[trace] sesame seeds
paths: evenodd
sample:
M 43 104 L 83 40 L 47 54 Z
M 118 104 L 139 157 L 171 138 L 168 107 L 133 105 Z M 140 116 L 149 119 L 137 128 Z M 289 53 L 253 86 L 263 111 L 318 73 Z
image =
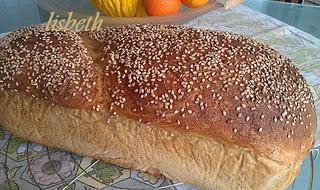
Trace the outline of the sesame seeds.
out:
M 305 81 L 298 73 L 291 61 L 280 55 L 274 50 L 253 40 L 230 33 L 205 30 L 199 30 L 178 26 L 160 26 L 144 25 L 136 26 L 132 25 L 110 28 L 90 34 L 90 38 L 101 47 L 102 58 L 97 59 L 98 63 L 93 63 L 92 59 L 87 56 L 87 50 L 81 38 L 77 34 L 70 32 L 62 35 L 27 29 L 21 33 L 10 36 L 0 43 L 0 90 L 9 88 L 18 91 L 23 91 L 37 98 L 45 94 L 48 101 L 53 101 L 52 97 L 59 96 L 59 92 L 66 87 L 70 93 L 66 95 L 66 99 L 77 100 L 83 98 L 86 103 L 94 104 L 96 99 L 92 94 L 98 83 L 94 75 L 96 64 L 107 81 L 100 84 L 110 100 L 111 111 L 120 110 L 124 113 L 132 112 L 136 115 L 144 115 L 146 122 L 161 122 L 172 121 L 186 128 L 186 121 L 193 119 L 208 122 L 220 120 L 232 127 L 237 120 L 246 121 L 246 125 L 258 121 L 277 123 L 277 129 L 282 130 L 283 125 L 294 128 L 302 126 L 308 131 L 311 127 L 310 123 L 311 115 L 307 111 L 307 105 L 313 102 Z M 37 42 L 31 47 L 22 42 L 15 43 L 17 47 L 9 47 L 14 40 L 23 36 L 32 39 L 36 34 L 44 42 Z M 15 78 L 27 73 L 26 83 Z M 100 111 L 105 110 L 97 105 L 92 105 L 93 109 Z M 14 59 L 10 57 L 18 52 L 21 57 Z M 55 44 L 56 40 L 60 42 L 61 46 Z M 225 116 L 217 118 L 213 114 Z M 297 110 L 304 112 L 299 114 Z M 67 45 L 68 51 L 64 49 Z M 262 131 L 261 126 L 258 131 Z
M 277 117 L 274 117 L 273 120 L 275 123 L 278 121 Z
M 223 117 L 224 116 L 228 115 L 227 114 L 227 113 L 224 109 L 222 112 Z
M 42 98 L 59 105 L 68 105 L 72 102 L 81 105 L 85 102 L 93 102 L 92 90 L 95 86 L 94 82 L 93 63 L 92 59 L 87 55 L 87 50 L 82 40 L 79 35 L 71 31 L 63 32 L 46 32 L 43 26 L 29 26 L 8 35 L 0 41 L 0 77 L 3 82 L 0 82 L 0 89 L 10 89 L 14 91 L 20 91 L 35 98 Z M 76 98 L 78 101 L 71 101 Z M 83 100 L 79 101 L 80 96 Z

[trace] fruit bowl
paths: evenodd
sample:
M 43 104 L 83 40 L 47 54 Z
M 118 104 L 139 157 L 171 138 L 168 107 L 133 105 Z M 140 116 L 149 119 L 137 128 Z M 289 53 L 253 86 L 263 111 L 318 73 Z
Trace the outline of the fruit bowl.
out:
M 147 23 L 154 24 L 182 24 L 187 22 L 212 10 L 222 9 L 226 7 L 226 2 L 229 2 L 229 0 L 218 1 L 216 0 L 209 0 L 208 4 L 198 8 L 189 8 L 182 6 L 180 12 L 176 14 L 162 16 L 140 17 L 115 17 L 105 16 L 102 12 L 100 18 L 103 19 L 103 25 L 114 25 L 137 24 L 143 24 Z M 53 11 L 61 17 L 67 17 L 69 12 L 73 11 L 73 17 L 77 19 L 87 18 L 96 14 L 97 10 L 92 3 L 88 0 L 37 0 L 38 5 L 43 9 L 49 12 Z M 230 6 L 234 6 L 242 2 L 240 0 L 231 0 Z

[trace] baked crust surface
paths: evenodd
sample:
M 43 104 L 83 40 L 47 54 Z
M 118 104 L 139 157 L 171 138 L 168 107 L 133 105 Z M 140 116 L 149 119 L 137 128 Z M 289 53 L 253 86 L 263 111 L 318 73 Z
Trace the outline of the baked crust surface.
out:
M 107 117 L 100 112 L 81 109 L 72 109 L 55 105 L 51 105 L 41 100 L 37 100 L 31 97 L 12 92 L 0 92 L 0 123 L 15 135 L 51 147 L 56 147 L 60 149 L 88 156 L 131 169 L 145 171 L 153 175 L 159 175 L 189 184 L 194 184 L 207 189 L 237 190 L 241 189 L 250 190 L 275 190 L 284 189 L 294 178 L 297 174 L 302 160 L 293 161 L 289 158 L 280 161 L 251 149 L 243 148 L 233 144 L 224 144 L 210 137 L 193 133 L 186 133 L 169 128 L 147 125 L 132 119 L 124 117 Z
M 275 50 L 254 40 L 231 33 L 190 28 L 180 26 L 133 25 L 103 29 L 99 32 L 45 32 L 42 26 L 27 27 L 11 34 L 0 41 L 0 123 L 16 135 L 44 144 L 98 158 L 132 168 L 162 174 L 167 177 L 196 184 L 209 188 L 231 189 L 238 186 L 244 189 L 262 189 L 283 188 L 296 174 L 301 163 L 314 143 L 316 127 L 316 116 L 311 93 L 304 78 L 299 74 L 298 70 L 289 59 L 281 55 Z M 246 161 L 253 159 L 253 166 L 243 166 L 243 172 L 251 175 L 252 183 L 241 180 L 236 172 L 242 172 L 236 166 L 242 168 L 244 156 Z M 191 171 L 193 163 L 198 166 L 198 175 L 193 180 L 190 176 L 172 172 L 179 167 L 183 170 L 177 172 Z M 141 139 L 141 150 L 133 153 L 129 152 L 134 139 Z M 223 157 L 227 159 L 236 159 L 228 163 L 231 167 L 220 171 Z M 129 141 L 103 141 L 122 134 Z M 161 137 L 163 131 L 179 136 L 179 141 L 174 138 Z M 170 161 L 175 154 L 180 165 L 175 166 Z M 219 175 L 212 170 L 218 170 L 220 177 L 213 183 L 210 177 Z M 261 186 L 257 183 L 263 176 L 266 180 Z M 228 182 L 232 176 L 241 182 Z M 252 172 L 263 172 L 254 178 Z M 135 160 L 125 160 L 136 154 Z M 163 144 L 164 147 L 158 147 L 156 143 Z M 116 121 L 123 124 L 109 124 Z M 20 117 L 16 117 L 15 113 L 21 113 Z M 88 145 L 96 147 L 93 151 Z M 261 157 L 263 164 L 257 162 Z M 29 116 L 36 119 L 29 121 Z M 44 118 L 47 112 L 51 115 Z M 162 157 L 156 160 L 156 155 Z

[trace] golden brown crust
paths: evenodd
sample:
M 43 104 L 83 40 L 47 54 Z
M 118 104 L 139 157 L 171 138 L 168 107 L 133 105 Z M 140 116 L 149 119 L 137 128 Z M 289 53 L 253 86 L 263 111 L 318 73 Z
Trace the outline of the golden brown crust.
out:
M 106 29 L 101 32 L 91 34 L 92 38 L 100 41 L 103 45 L 104 56 L 102 62 L 106 67 L 106 92 L 111 102 L 111 111 L 146 123 L 155 124 L 183 131 L 187 133 L 196 133 L 209 136 L 227 143 L 236 144 L 240 146 L 257 150 L 266 154 L 274 154 L 280 151 L 306 154 L 314 141 L 316 122 L 315 111 L 310 91 L 305 81 L 291 61 L 265 45 L 241 36 L 229 33 L 172 26 L 147 26 L 134 26 Z M 290 145 L 290 152 L 286 149 Z
M 49 101 L 51 103 L 73 108 L 81 108 L 90 109 L 99 104 L 99 100 L 101 93 L 98 88 L 100 81 L 98 78 L 97 66 L 93 63 L 92 58 L 87 55 L 87 51 L 81 38 L 75 33 L 70 31 L 66 32 L 45 32 L 43 26 L 37 26 L 33 27 L 27 27 L 10 34 L 0 41 L 0 89 L 8 88 L 23 94 Z
M 142 26 L 130 26 L 105 29 L 97 33 L 85 33 L 77 34 L 72 32 L 62 33 L 44 32 L 41 27 L 29 27 L 12 34 L 0 42 L 0 88 L 14 90 L 61 106 L 82 109 L 94 109 L 107 114 L 113 113 L 153 125 L 174 129 L 184 133 L 196 134 L 208 136 L 227 144 L 234 144 L 282 159 L 287 155 L 297 160 L 300 155 L 306 155 L 314 142 L 316 125 L 315 110 L 310 92 L 305 81 L 291 61 L 267 46 L 250 39 L 229 33 L 172 26 L 160 26 L 144 25 Z
M 188 133 L 158 126 L 146 125 L 138 121 L 121 116 L 117 117 L 107 116 L 100 112 L 82 109 L 72 109 L 56 105 L 52 105 L 42 100 L 37 100 L 28 96 L 6 90 L 0 93 L 0 123 L 15 135 L 41 144 L 88 156 L 125 167 L 160 175 L 189 184 L 195 184 L 206 189 L 233 190 L 282 190 L 293 180 L 299 171 L 304 155 L 297 160 L 285 156 L 280 161 L 251 149 L 242 148 L 234 144 L 224 144 L 210 137 L 193 133 Z

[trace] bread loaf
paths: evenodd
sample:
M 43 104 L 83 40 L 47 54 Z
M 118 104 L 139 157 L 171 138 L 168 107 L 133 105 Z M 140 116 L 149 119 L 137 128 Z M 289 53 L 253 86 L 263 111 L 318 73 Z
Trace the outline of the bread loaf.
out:
M 31 141 L 103 160 L 120 166 L 147 172 L 208 189 L 229 190 L 233 189 L 256 190 L 273 190 L 284 189 L 296 177 L 302 162 L 306 157 L 315 140 L 316 120 L 315 109 L 310 91 L 305 80 L 290 60 L 268 46 L 251 39 L 236 34 L 177 26 L 153 25 L 132 25 L 104 29 L 98 32 L 45 32 L 42 26 L 27 27 L 10 34 L 0 41 L 0 124 L 15 135 Z

